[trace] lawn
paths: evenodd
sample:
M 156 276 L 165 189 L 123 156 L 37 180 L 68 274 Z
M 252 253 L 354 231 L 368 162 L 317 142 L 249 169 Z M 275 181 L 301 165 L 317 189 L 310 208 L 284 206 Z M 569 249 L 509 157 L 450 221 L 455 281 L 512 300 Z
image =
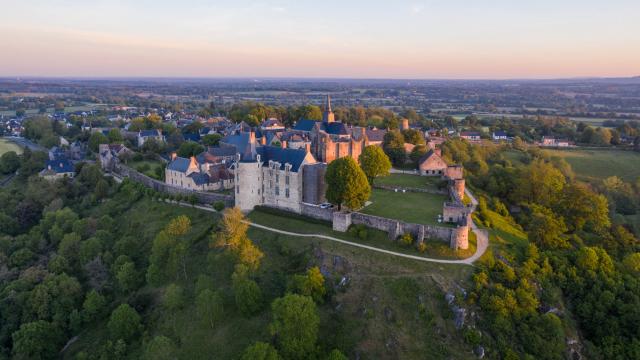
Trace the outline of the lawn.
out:
M 19 154 L 23 152 L 22 151 L 21 147 L 7 139 L 1 138 L 0 139 L 0 156 L 5 153 L 7 152 L 14 151 Z
M 470 245 L 469 249 L 455 251 L 450 248 L 448 243 L 440 240 L 427 240 L 427 247 L 424 253 L 419 253 L 415 246 L 404 246 L 398 241 L 391 241 L 388 237 L 388 233 L 367 227 L 367 235 L 366 239 L 362 239 L 348 232 L 342 232 L 334 231 L 330 223 L 287 213 L 282 212 L 281 214 L 262 211 L 258 210 L 254 210 L 248 216 L 251 221 L 255 223 L 277 228 L 282 230 L 306 234 L 321 234 L 378 248 L 416 256 L 421 256 L 429 258 L 448 259 L 463 259 L 468 257 L 475 253 L 475 234 L 470 239 Z
M 235 308 L 230 276 L 233 271 L 233 261 L 220 250 L 209 248 L 210 236 L 219 219 L 216 214 L 186 207 L 180 207 L 144 199 L 137 202 L 129 209 L 122 209 L 114 219 L 123 230 L 134 229 L 139 235 L 138 239 L 148 251 L 154 236 L 171 218 L 183 214 L 191 218 L 193 227 L 186 240 L 189 244 L 188 279 L 180 278 L 176 282 L 185 289 L 185 306 L 176 311 L 167 311 L 162 304 L 163 287 L 157 288 L 146 286 L 128 300 L 134 303 L 150 298 L 151 305 L 140 308 L 145 330 L 144 340 L 160 334 L 166 336 L 178 344 L 178 359 L 239 359 L 246 346 L 256 341 L 270 341 L 268 326 L 271 321 L 270 303 L 285 292 L 287 280 L 294 274 L 303 273 L 308 266 L 319 265 L 326 275 L 326 284 L 334 294 L 332 300 L 318 306 L 321 321 L 318 346 L 323 353 L 337 347 L 351 358 L 359 357 L 371 359 L 473 359 L 472 350 L 459 335 L 444 299 L 445 292 L 455 292 L 460 286 L 470 288 L 469 277 L 474 269 L 468 266 L 424 263 L 373 252 L 321 239 L 293 237 L 253 228 L 247 234 L 265 254 L 256 279 L 264 295 L 263 308 L 257 315 L 247 317 L 240 314 Z M 213 329 L 199 318 L 194 301 L 194 283 L 199 276 L 207 276 L 210 287 L 222 294 L 224 301 L 224 319 Z M 99 347 L 108 336 L 105 319 L 81 334 L 61 357 L 72 360 L 81 351 L 90 353 Z M 141 348 L 142 340 L 132 343 L 130 358 L 142 358 Z M 308 229 L 322 223 L 300 224 L 292 220 L 290 226 Z M 93 213 L 98 216 L 113 205 L 108 201 Z M 348 279 L 346 287 L 335 286 L 342 278 Z
M 139 161 L 131 161 L 126 165 L 152 178 L 160 180 L 164 180 L 164 172 L 165 164 L 158 160 L 143 160 Z
M 394 186 L 401 188 L 435 189 L 436 191 L 444 181 L 439 177 L 430 177 L 407 174 L 401 174 L 393 173 L 388 176 L 376 178 L 374 183 L 377 185 Z
M 640 153 L 630 151 L 601 149 L 596 150 L 544 150 L 551 156 L 557 156 L 565 159 L 572 167 L 578 178 L 583 181 L 596 182 L 611 176 L 617 176 L 628 182 L 635 182 L 640 176 Z
M 361 210 L 362 213 L 394 219 L 410 223 L 447 226 L 437 222 L 438 214 L 442 214 L 443 203 L 448 200 L 447 196 L 439 194 L 407 192 L 405 193 L 379 189 L 372 189 L 372 193 L 370 198 L 371 204 Z

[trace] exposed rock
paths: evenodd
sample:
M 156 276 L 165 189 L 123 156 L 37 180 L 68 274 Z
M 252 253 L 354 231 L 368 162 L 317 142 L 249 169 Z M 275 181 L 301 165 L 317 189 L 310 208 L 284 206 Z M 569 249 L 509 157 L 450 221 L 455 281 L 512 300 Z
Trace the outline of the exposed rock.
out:
M 445 295 L 445 299 L 450 306 L 454 301 L 455 299 L 455 295 L 451 294 L 452 293 L 448 293 Z
M 454 317 L 455 327 L 459 330 L 463 328 L 466 316 L 466 309 L 458 307 L 459 306 L 453 306 Z
M 474 354 L 480 359 L 484 358 L 485 354 L 485 348 L 479 345 L 474 350 Z

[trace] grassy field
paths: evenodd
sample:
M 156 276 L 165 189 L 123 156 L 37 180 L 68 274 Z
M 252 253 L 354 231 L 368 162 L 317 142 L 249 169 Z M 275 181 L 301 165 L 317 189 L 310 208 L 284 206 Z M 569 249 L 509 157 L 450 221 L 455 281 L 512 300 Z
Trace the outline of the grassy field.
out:
M 393 173 L 388 176 L 377 178 L 374 183 L 377 185 L 394 186 L 402 188 L 409 188 L 432 189 L 438 189 L 440 184 L 444 181 L 437 177 L 430 177 L 415 175 L 405 174 L 401 174 Z
M 189 244 L 188 279 L 181 278 L 176 282 L 185 289 L 186 300 L 183 308 L 174 312 L 167 311 L 162 304 L 163 288 L 146 287 L 128 299 L 117 299 L 134 303 L 140 299 L 150 299 L 152 304 L 140 309 L 146 330 L 143 338 L 130 346 L 139 349 L 143 341 L 157 335 L 168 336 L 178 345 L 178 359 L 238 359 L 245 347 L 256 341 L 269 341 L 268 325 L 271 320 L 269 304 L 285 292 L 284 284 L 289 276 L 304 272 L 308 266 L 319 265 L 327 275 L 327 286 L 335 292 L 332 300 L 318 306 L 321 322 L 318 346 L 324 354 L 336 347 L 353 359 L 357 354 L 364 359 L 473 359 L 471 347 L 466 344 L 455 327 L 444 297 L 446 291 L 456 291 L 458 286 L 470 287 L 468 280 L 473 268 L 466 266 L 423 263 L 368 251 L 320 239 L 292 237 L 252 228 L 248 235 L 265 254 L 257 280 L 264 294 L 264 308 L 259 314 L 249 317 L 242 316 L 235 308 L 229 277 L 233 271 L 233 262 L 219 250 L 209 248 L 210 234 L 217 228 L 218 216 L 212 213 L 142 199 L 128 210 L 120 212 L 114 220 L 124 228 L 136 228 L 142 235 L 137 239 L 143 248 L 149 249 L 154 236 L 173 217 L 184 214 L 190 217 L 193 227 L 187 238 Z M 214 290 L 222 292 L 225 303 L 225 315 L 221 323 L 214 328 L 200 320 L 194 304 L 194 283 L 199 276 L 206 276 Z M 107 336 L 106 319 L 80 335 L 63 355 L 64 359 L 72 359 L 81 351 L 89 353 L 98 348 Z M 332 289 L 342 278 L 348 279 L 346 288 Z M 132 353 L 129 358 L 142 358 L 142 350 Z
M 96 110 L 104 108 L 110 106 L 105 104 L 89 104 L 81 106 L 73 106 L 65 107 L 64 111 L 66 112 L 87 111 Z M 0 115 L 9 116 L 15 116 L 16 112 L 15 110 L 4 110 L 0 111 Z M 39 109 L 26 109 L 26 115 L 36 115 L 39 113 Z M 55 109 L 52 107 L 47 108 L 47 113 L 50 114 L 54 113 Z
M 361 210 L 362 213 L 395 219 L 411 223 L 431 225 L 442 225 L 437 222 L 438 215 L 442 213 L 443 203 L 448 200 L 445 195 L 424 193 L 416 193 L 408 192 L 404 193 L 372 188 L 372 192 L 370 200 L 372 203 Z
M 130 161 L 127 165 L 132 168 L 150 177 L 160 180 L 164 180 L 164 172 L 165 164 L 158 160 L 143 160 L 139 161 Z M 160 174 L 160 176 L 157 175 Z
M 6 139 L 0 138 L 0 156 L 5 153 L 10 151 L 14 151 L 19 154 L 22 153 L 22 149 L 16 144 Z
M 601 180 L 614 175 L 619 177 L 628 182 L 635 182 L 640 176 L 640 153 L 630 151 L 612 150 L 603 149 L 601 150 L 544 150 L 551 156 L 556 156 L 564 158 L 571 166 L 580 180 L 593 182 Z
M 405 246 L 396 241 L 391 241 L 388 237 L 387 233 L 379 230 L 367 228 L 367 238 L 364 240 L 347 232 L 346 233 L 333 230 L 330 223 L 308 218 L 279 215 L 274 214 L 257 210 L 253 210 L 249 215 L 249 219 L 253 222 L 283 230 L 307 234 L 322 234 L 383 249 L 416 256 L 421 256 L 430 258 L 449 259 L 463 259 L 468 257 L 475 253 L 476 246 L 475 241 L 475 234 L 473 239 L 470 243 L 469 249 L 456 251 L 450 249 L 448 243 L 437 240 L 427 241 L 427 247 L 425 253 L 419 253 L 415 246 Z

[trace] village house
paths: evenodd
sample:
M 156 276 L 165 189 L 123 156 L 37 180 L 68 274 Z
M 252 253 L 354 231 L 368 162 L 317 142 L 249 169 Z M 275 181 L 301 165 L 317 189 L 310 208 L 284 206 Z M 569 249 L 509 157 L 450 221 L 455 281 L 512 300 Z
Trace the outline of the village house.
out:
M 463 131 L 460 133 L 460 137 L 469 141 L 479 141 L 481 140 L 481 136 L 480 132 L 472 131 Z
M 69 178 L 73 178 L 75 174 L 75 170 L 73 164 L 67 159 L 57 159 L 55 160 L 48 160 L 45 165 L 45 168 L 38 174 L 42 177 L 48 180 L 54 180 L 66 177 Z
M 541 141 L 538 146 L 549 147 L 567 147 L 572 146 L 572 145 L 569 140 L 565 139 L 560 139 L 550 136 L 543 136 Z
M 137 139 L 137 143 L 138 147 L 142 147 L 146 141 L 147 142 L 150 139 L 152 139 L 159 143 L 164 143 L 165 139 L 162 133 L 159 129 L 155 129 L 151 130 L 142 130 L 138 132 Z
M 495 141 L 501 141 L 508 140 L 508 136 L 506 132 L 502 131 L 496 131 L 492 133 L 492 139 Z
M 266 120 L 261 124 L 260 129 L 263 131 L 280 131 L 285 130 L 285 126 L 277 119 L 273 118 L 270 118 Z
M 179 157 L 174 153 L 170 162 L 165 169 L 165 183 L 171 185 L 185 189 L 201 191 L 213 191 L 233 188 L 233 177 L 226 164 L 221 164 L 199 163 L 195 157 L 187 158 Z
M 100 163 L 102 169 L 106 171 L 112 171 L 119 162 L 121 158 L 132 155 L 134 153 L 125 146 L 121 144 L 100 144 L 98 153 L 99 157 L 98 159 Z

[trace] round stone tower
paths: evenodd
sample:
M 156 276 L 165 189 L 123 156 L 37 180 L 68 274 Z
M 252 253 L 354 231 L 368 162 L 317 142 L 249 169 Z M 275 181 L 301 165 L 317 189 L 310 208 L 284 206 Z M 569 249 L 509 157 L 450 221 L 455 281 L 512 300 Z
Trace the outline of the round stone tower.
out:
M 461 249 L 464 250 L 468 249 L 469 243 L 468 245 L 468 241 L 469 225 L 462 225 L 452 230 L 451 237 L 450 247 L 455 250 Z
M 409 120 L 407 118 L 403 118 L 401 121 L 401 130 L 405 130 L 409 129 Z

